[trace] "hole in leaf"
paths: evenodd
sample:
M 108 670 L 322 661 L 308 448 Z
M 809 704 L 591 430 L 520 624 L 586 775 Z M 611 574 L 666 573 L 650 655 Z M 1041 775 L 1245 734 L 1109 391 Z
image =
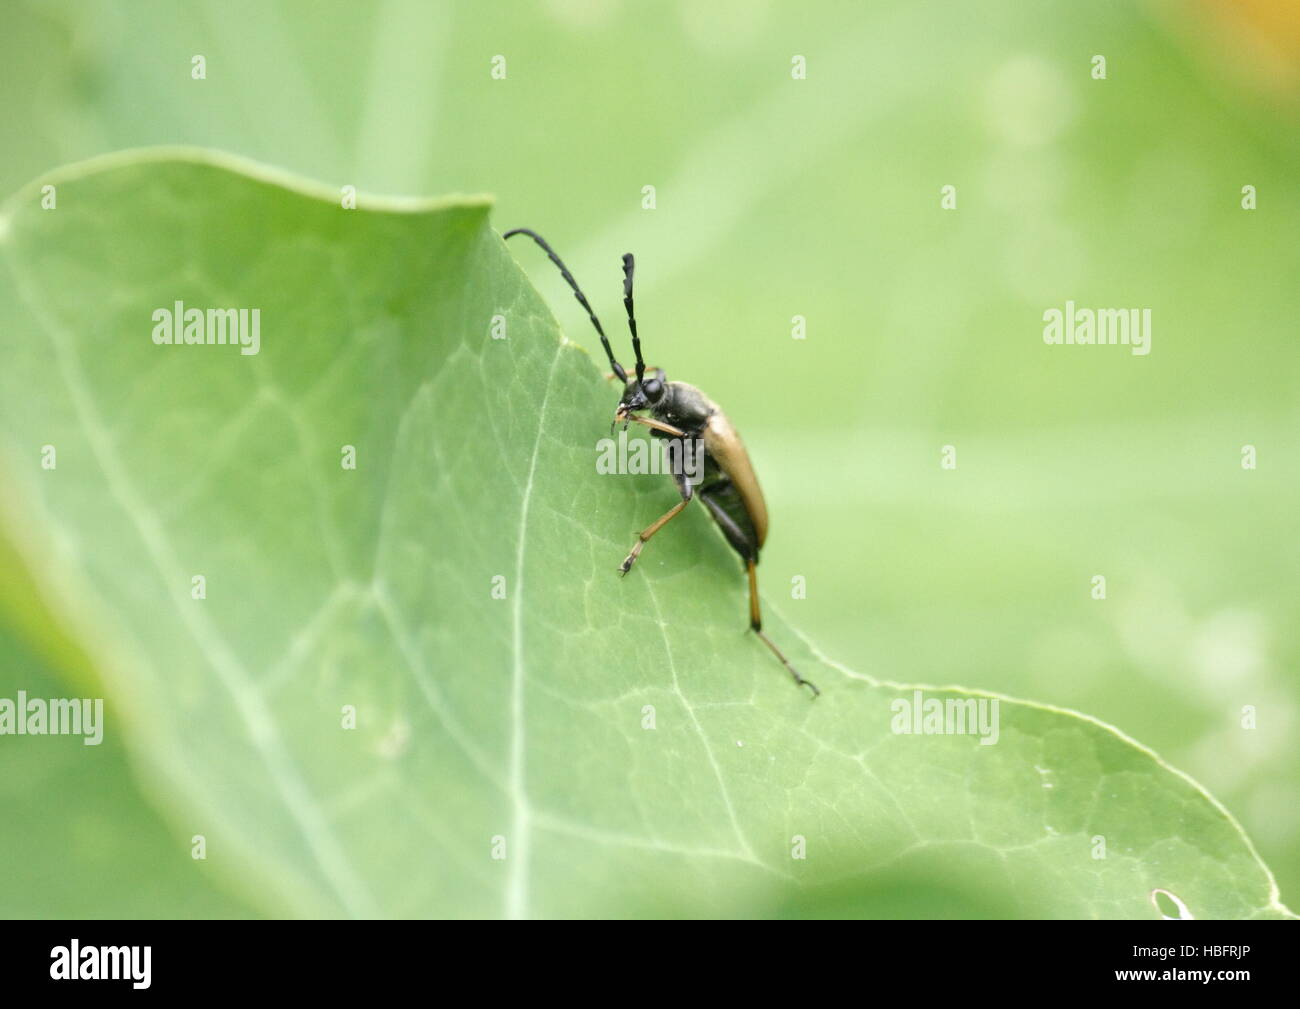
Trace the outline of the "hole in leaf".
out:
M 1152 891 L 1150 895 L 1153 905 L 1165 920 L 1194 920 L 1194 917 L 1184 902 L 1179 897 L 1168 890 L 1157 888 Z

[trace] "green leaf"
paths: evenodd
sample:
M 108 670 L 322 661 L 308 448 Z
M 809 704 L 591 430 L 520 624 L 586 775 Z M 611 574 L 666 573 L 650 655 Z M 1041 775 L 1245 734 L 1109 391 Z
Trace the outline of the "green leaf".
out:
M 86 746 L 79 737 L 50 736 L 20 740 L 0 736 L 0 850 L 6 865 L 15 867 L 0 892 L 0 918 L 235 918 L 256 915 L 255 907 L 225 895 L 183 843 L 178 843 L 129 774 L 122 740 L 109 734 L 100 745 Z M 20 688 L 30 697 L 63 696 L 66 692 L 38 657 L 0 622 L 0 697 L 13 699 Z M 116 719 L 110 701 L 105 717 Z
M 126 741 L 151 794 L 165 794 L 178 845 L 206 836 L 209 866 L 266 914 L 431 916 L 744 915 L 1158 917 L 1151 892 L 1168 889 L 1197 917 L 1285 916 L 1270 875 L 1232 817 L 1196 785 L 1111 728 L 1079 715 L 1000 697 L 997 744 L 969 735 L 896 734 L 892 701 L 913 699 L 913 687 L 882 682 L 824 658 L 767 604 L 769 632 L 824 695 L 810 700 L 747 630 L 745 584 L 737 559 L 697 507 L 655 539 L 626 580 L 615 573 L 635 534 L 677 500 L 667 478 L 598 475 L 594 462 L 616 398 L 587 353 L 566 340 L 488 221 L 485 199 L 340 202 L 339 194 L 208 153 L 159 151 L 104 158 L 41 178 L 7 203 L 0 229 L 7 263 L 2 290 L 4 533 L 24 561 L 1 596 L 31 633 L 49 634 L 52 621 L 85 650 L 117 714 L 108 731 Z M 155 345 L 153 313 L 180 301 L 187 307 L 259 309 L 260 348 Z M 43 605 L 14 604 L 13 582 L 31 577 Z M 927 687 L 928 699 L 992 698 Z M 41 209 L 41 185 L 56 186 L 57 210 Z M 57 469 L 41 468 L 44 445 L 56 446 Z M 505 338 L 492 338 L 493 316 L 505 317 Z

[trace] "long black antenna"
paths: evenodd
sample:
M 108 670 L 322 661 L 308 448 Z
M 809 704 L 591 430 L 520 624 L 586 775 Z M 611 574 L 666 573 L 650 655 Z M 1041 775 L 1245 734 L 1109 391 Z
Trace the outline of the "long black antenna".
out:
M 577 300 L 586 311 L 598 334 L 605 349 L 613 372 L 621 381 L 626 382 L 627 378 L 625 370 L 615 359 L 610 343 L 598 319 L 576 281 L 563 262 L 544 239 L 534 231 L 526 228 L 518 228 L 504 233 L 503 238 L 508 239 L 517 234 L 527 235 L 537 243 L 559 269 L 563 277 L 572 289 Z M 643 366 L 639 364 L 638 379 Z M 637 354 L 640 362 L 639 344 Z
M 623 268 L 625 276 L 624 285 L 624 301 L 636 359 L 636 375 L 639 388 L 642 384 L 645 368 L 634 313 L 633 290 L 633 283 L 635 264 L 634 257 L 630 252 L 623 256 Z

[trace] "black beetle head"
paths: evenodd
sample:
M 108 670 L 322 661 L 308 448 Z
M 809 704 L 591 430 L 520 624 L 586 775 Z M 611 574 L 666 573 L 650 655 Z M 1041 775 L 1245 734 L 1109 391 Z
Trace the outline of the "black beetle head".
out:
M 667 377 L 661 368 L 647 369 L 642 383 L 638 383 L 635 377 L 629 376 L 623 396 L 618 407 L 618 414 L 625 414 L 641 410 L 654 408 L 662 401 L 666 391 Z

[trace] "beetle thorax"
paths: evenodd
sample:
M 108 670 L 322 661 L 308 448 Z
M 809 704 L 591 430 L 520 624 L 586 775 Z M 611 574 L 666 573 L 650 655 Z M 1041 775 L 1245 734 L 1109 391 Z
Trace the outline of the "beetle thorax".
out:
M 713 413 L 717 412 L 717 406 L 696 387 L 684 382 L 670 382 L 665 385 L 664 395 L 652 411 L 657 418 L 684 430 L 695 432 L 701 429 Z

